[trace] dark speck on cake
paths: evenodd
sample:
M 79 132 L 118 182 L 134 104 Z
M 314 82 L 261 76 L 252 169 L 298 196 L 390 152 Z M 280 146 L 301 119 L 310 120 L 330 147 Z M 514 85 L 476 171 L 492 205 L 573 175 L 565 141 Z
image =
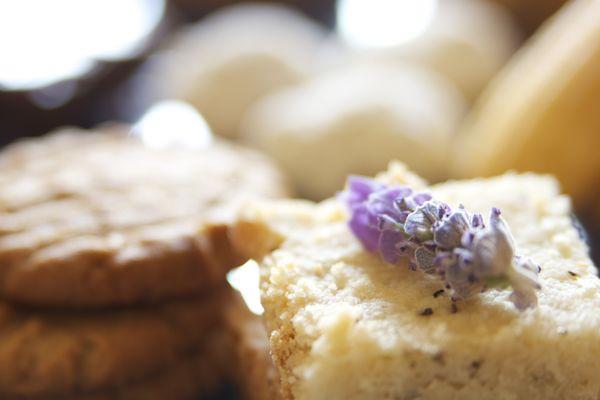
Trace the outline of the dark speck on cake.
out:
M 424 309 L 419 313 L 419 315 L 424 316 L 429 316 L 433 314 L 433 310 L 429 307 Z

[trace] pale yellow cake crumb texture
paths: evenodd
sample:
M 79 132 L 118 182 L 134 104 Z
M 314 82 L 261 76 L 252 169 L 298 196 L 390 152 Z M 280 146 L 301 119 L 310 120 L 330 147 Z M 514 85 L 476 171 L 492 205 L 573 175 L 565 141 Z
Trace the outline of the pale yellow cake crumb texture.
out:
M 600 283 L 586 247 L 572 225 L 569 199 L 560 195 L 554 178 L 530 174 L 508 174 L 497 178 L 452 182 L 430 187 L 434 196 L 456 207 L 460 202 L 471 210 L 486 213 L 494 206 L 501 208 L 514 234 L 520 253 L 533 259 L 543 267 L 540 276 L 542 287 L 537 308 L 519 313 L 509 300 L 510 290 L 490 290 L 465 302 L 458 303 L 458 311 L 453 313 L 448 295 L 432 296 L 441 287 L 440 282 L 402 266 L 386 265 L 376 256 L 366 252 L 348 230 L 343 206 L 334 199 L 319 205 L 285 203 L 280 207 L 272 203 L 262 211 L 262 217 L 277 216 L 273 230 L 283 239 L 280 247 L 263 259 L 261 283 L 262 299 L 273 358 L 281 376 L 283 397 L 288 400 L 383 399 L 478 399 L 600 399 Z M 404 182 L 408 177 L 399 165 L 383 178 L 389 182 Z M 420 315 L 427 307 L 434 313 L 427 316 Z M 297 230 L 289 228 L 298 220 Z

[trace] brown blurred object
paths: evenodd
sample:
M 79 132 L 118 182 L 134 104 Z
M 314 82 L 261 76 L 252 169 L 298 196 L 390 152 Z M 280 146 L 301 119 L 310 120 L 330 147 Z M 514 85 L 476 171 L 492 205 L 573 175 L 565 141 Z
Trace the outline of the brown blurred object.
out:
M 97 120 L 111 120 L 112 108 L 117 105 L 111 101 L 114 89 L 127 79 L 139 64 L 139 60 L 129 60 L 121 63 L 106 63 L 98 65 L 92 73 L 82 75 L 70 80 L 34 90 L 28 90 L 0 91 L 0 145 L 6 144 L 20 137 L 41 135 L 48 131 L 65 124 L 84 126 L 93 126 Z M 55 107 L 45 107 L 40 105 L 37 99 L 45 97 L 43 93 L 54 90 L 74 90 L 65 103 Z
M 335 6 L 335 0 L 284 0 L 268 1 L 268 0 L 261 3 L 281 3 L 290 5 L 298 8 L 298 9 L 324 23 L 329 24 L 333 22 Z M 171 0 L 172 3 L 177 6 L 184 15 L 186 19 L 194 21 L 202 17 L 208 13 L 220 7 L 238 3 L 250 3 L 254 1 L 242 0 Z
M 270 357 L 268 336 L 261 317 L 252 313 L 246 306 L 240 296 L 236 294 L 236 297 L 226 309 L 225 318 L 227 329 L 232 341 L 233 358 L 229 372 L 242 400 L 281 400 L 279 385 L 279 376 Z
M 120 88 L 137 68 L 142 60 L 156 48 L 160 40 L 168 32 L 173 21 L 167 2 L 162 0 L 140 1 L 136 4 L 139 12 L 143 7 L 146 13 L 131 22 L 136 29 L 133 43 L 130 29 L 121 37 L 118 30 L 108 35 L 93 28 L 99 26 L 103 29 L 103 19 L 111 18 L 120 12 L 120 21 L 131 16 L 131 3 L 111 3 L 102 9 L 104 15 L 94 15 L 87 7 L 95 11 L 103 4 L 97 1 L 75 9 L 71 15 L 65 16 L 64 6 L 53 8 L 45 16 L 31 19 L 24 15 L 25 6 L 16 7 L 12 2 L 0 3 L 0 13 L 12 15 L 23 23 L 6 28 L 5 32 L 14 32 L 15 38 L 13 42 L 6 41 L 0 51 L 9 51 L 0 55 L 0 60 L 4 57 L 8 61 L 0 71 L 0 140 L 0 146 L 24 136 L 38 136 L 61 125 L 93 126 L 101 122 L 115 119 L 123 101 Z M 49 41 L 48 37 L 59 37 L 73 27 L 83 27 L 88 25 L 89 29 L 71 42 L 63 45 L 57 40 Z M 80 62 L 78 68 L 66 69 L 57 66 L 68 65 L 76 60 Z M 45 30 L 52 23 L 60 26 L 48 34 Z M 76 50 L 85 44 L 90 38 L 89 48 L 84 48 L 80 54 Z M 87 23 L 90 18 L 95 20 L 93 25 Z M 27 68 L 34 62 L 37 68 Z M 77 31 L 68 35 L 78 35 Z
M 457 145 L 455 157 L 457 175 L 464 177 L 496 175 L 510 169 L 554 174 L 560 181 L 564 191 L 572 196 L 580 210 L 597 195 L 595 187 L 600 177 L 600 158 L 597 153 L 600 142 L 600 113 L 598 109 L 600 102 L 600 0 L 574 0 L 566 5 L 531 38 L 487 89 L 468 119 Z
M 532 33 L 548 18 L 559 9 L 562 5 L 566 3 L 566 0 L 493 0 L 493 1 L 504 5 L 510 10 L 511 10 L 524 32 L 528 34 Z

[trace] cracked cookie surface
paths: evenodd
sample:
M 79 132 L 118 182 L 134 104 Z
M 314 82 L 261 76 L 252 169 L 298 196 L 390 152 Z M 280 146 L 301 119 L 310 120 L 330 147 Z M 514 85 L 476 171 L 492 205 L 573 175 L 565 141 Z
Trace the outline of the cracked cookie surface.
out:
M 229 340 L 221 335 L 224 328 L 223 303 L 228 302 L 232 293 L 225 287 L 207 296 L 183 300 L 172 301 L 161 305 L 101 310 L 93 312 L 37 310 L 0 303 L 0 398 L 49 398 L 71 394 L 117 393 L 123 388 L 131 389 L 140 382 L 147 381 L 159 384 L 160 377 L 177 368 L 187 370 L 201 369 L 216 377 L 223 375 L 224 360 L 228 355 Z
M 128 137 L 124 129 L 115 129 L 104 132 L 88 132 L 75 129 L 65 129 L 42 138 L 17 143 L 0 152 L 0 295 L 6 299 L 32 305 L 55 306 L 100 306 L 152 302 L 206 290 L 221 284 L 227 269 L 240 264 L 242 260 L 228 242 L 226 223 L 245 200 L 256 197 L 284 197 L 287 193 L 283 178 L 272 164 L 257 153 L 216 140 L 203 149 L 149 149 L 136 139 Z

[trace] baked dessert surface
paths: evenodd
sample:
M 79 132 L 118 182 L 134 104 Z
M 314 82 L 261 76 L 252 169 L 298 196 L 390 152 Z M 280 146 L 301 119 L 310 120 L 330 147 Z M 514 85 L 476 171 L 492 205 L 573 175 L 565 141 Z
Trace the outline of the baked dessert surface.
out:
M 245 400 L 280 400 L 279 383 L 279 377 L 271 359 L 266 331 L 261 317 L 252 313 L 246 306 L 240 296 L 236 295 L 230 298 L 224 313 L 226 329 L 231 339 L 231 360 L 228 371 L 230 375 L 230 379 L 236 386 L 240 399 Z
M 137 380 L 121 386 L 116 386 L 88 392 L 83 392 L 53 396 L 44 395 L 40 396 L 31 396 L 1 397 L 7 400 L 162 400 L 166 399 L 189 400 L 208 399 L 210 395 L 216 392 L 222 383 L 222 371 L 223 365 L 218 365 L 215 359 L 207 356 L 206 349 L 200 354 L 195 354 L 184 357 L 168 368 L 157 372 L 141 380 Z M 223 352 L 227 350 L 222 341 L 212 338 L 207 341 L 206 347 Z
M 227 287 L 203 297 L 167 302 L 161 305 L 119 309 L 111 309 L 93 312 L 37 310 L 12 306 L 5 302 L 0 304 L 0 398 L 50 398 L 54 396 L 76 396 L 95 398 L 96 393 L 119 393 L 124 390 L 129 392 L 144 381 L 157 385 L 176 369 L 188 375 L 197 370 L 207 371 L 206 376 L 219 383 L 224 375 L 225 358 L 229 353 L 229 342 L 224 340 L 223 306 L 232 294 Z M 167 378 L 175 381 L 179 378 Z M 204 378 L 198 377 L 200 383 Z
M 281 378 L 282 392 L 285 399 L 543 399 L 597 399 L 600 394 L 600 384 L 597 380 L 600 318 L 597 312 L 600 306 L 600 284 L 586 247 L 571 224 L 569 200 L 560 195 L 556 182 L 547 176 L 507 174 L 493 179 L 451 182 L 430 187 L 433 196 L 456 207 L 460 202 L 470 210 L 487 213 L 491 207 L 500 207 L 515 236 L 518 251 L 541 265 L 539 301 L 537 308 L 518 313 L 509 300 L 510 290 L 490 290 L 467 301 L 459 302 L 456 313 L 447 295 L 434 295 L 440 288 L 439 282 L 407 268 L 383 263 L 378 257 L 363 250 L 346 226 L 347 217 L 342 204 L 334 200 L 315 205 L 289 202 L 270 204 L 250 215 L 238 233 L 242 237 L 250 232 L 257 240 L 254 244 L 248 236 L 246 251 L 260 257 L 270 246 L 279 248 L 263 259 L 261 285 L 262 299 L 273 358 Z M 420 182 L 399 166 L 394 166 L 380 179 L 418 187 Z
M 45 137 L 15 144 L 0 153 L 0 294 L 9 300 L 42 306 L 100 306 L 155 301 L 210 289 L 222 284 L 225 270 L 241 263 L 239 256 L 228 244 L 224 222 L 229 221 L 239 204 L 251 197 L 282 197 L 287 192 L 281 175 L 268 161 L 256 153 L 218 141 L 206 148 L 197 150 L 175 149 L 155 150 L 147 148 L 121 130 L 94 133 L 68 129 Z

